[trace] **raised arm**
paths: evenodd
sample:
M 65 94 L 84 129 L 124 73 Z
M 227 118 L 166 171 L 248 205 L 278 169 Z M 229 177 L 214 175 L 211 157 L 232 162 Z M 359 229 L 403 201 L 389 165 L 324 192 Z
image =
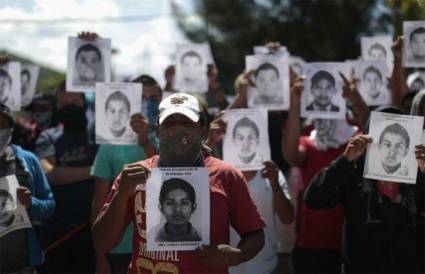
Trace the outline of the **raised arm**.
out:
M 392 105 L 397 107 L 401 107 L 401 101 L 404 95 L 408 90 L 404 75 L 404 71 L 402 61 L 402 57 L 403 39 L 400 35 L 392 45 L 392 49 L 394 57 L 394 65 L 392 73 L 390 80 L 390 88 L 392 100 Z
M 283 224 L 290 224 L 294 219 L 294 209 L 290 201 L 284 192 L 282 188 L 282 184 L 286 183 L 284 176 L 275 163 L 271 161 L 263 162 L 264 167 L 261 171 L 263 177 L 269 180 L 272 188 L 273 194 L 273 204 L 274 210 L 277 215 Z
M 300 116 L 301 94 L 304 88 L 303 81 L 305 80 L 300 76 L 294 83 L 291 88 L 290 99 L 290 106 L 288 114 L 287 124 L 283 135 L 282 148 L 282 153 L 285 159 L 290 165 L 295 166 L 301 166 L 305 162 L 306 156 L 306 152 L 303 148 L 299 146 L 300 130 Z
M 246 108 L 247 106 L 247 94 L 248 88 L 250 85 L 254 85 L 251 80 L 250 78 L 253 73 L 253 71 L 249 71 L 251 72 L 245 72 L 241 74 L 236 78 L 235 83 L 235 89 L 237 93 L 237 94 L 233 102 L 230 103 L 227 107 L 227 109 Z
M 92 227 L 92 231 L 94 246 L 97 254 L 106 254 L 119 243 L 128 224 L 130 214 L 128 206 L 129 198 L 133 195 L 137 185 L 145 183 L 149 173 L 150 172 L 139 164 L 134 164 L 130 165 L 126 165 L 123 170 L 120 177 L 118 177 L 111 191 L 108 196 L 107 200 L 100 213 L 94 222 Z

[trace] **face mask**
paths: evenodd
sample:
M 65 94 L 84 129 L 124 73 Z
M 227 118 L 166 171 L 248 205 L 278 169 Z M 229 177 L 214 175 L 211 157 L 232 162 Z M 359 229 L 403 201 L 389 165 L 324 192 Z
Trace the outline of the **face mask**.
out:
M 81 132 L 86 131 L 87 121 L 86 114 L 86 107 L 84 106 L 68 105 L 67 105 L 59 109 L 58 110 L 58 120 L 63 123 L 65 132 L 66 131 L 73 132 Z
M 48 111 L 44 112 L 37 112 L 33 114 L 33 117 L 39 128 L 43 130 L 44 129 L 45 129 L 50 125 L 52 116 L 52 112 L 51 111 Z
M 324 151 L 330 148 L 337 148 L 346 143 L 354 134 L 357 130 L 357 128 L 351 126 L 347 123 L 345 119 L 341 120 L 333 120 L 317 119 L 313 122 L 316 128 L 310 133 L 310 138 L 315 144 L 318 151 Z
M 180 126 L 175 126 L 166 130 L 162 130 L 159 137 L 160 141 L 160 153 L 161 164 L 165 167 L 189 167 L 194 165 L 194 164 L 200 156 L 202 143 L 201 142 L 201 137 L 199 133 L 196 129 L 191 129 Z
M 11 140 L 13 130 L 11 129 L 13 128 L 8 128 L 6 129 L 0 129 L 0 157 L 2 157 L 5 152 L 6 147 L 8 146 Z

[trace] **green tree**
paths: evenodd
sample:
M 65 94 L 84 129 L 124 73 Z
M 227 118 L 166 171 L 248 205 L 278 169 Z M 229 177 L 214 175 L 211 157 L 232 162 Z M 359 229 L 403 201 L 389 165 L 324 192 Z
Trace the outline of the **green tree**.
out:
M 244 69 L 244 56 L 250 54 L 254 45 L 262 44 L 268 41 L 278 41 L 287 47 L 291 54 L 301 56 L 308 61 L 340 61 L 357 58 L 360 54 L 360 37 L 377 33 L 390 33 L 393 19 L 391 11 L 385 8 L 379 9 L 379 5 L 383 6 L 382 1 L 376 0 L 361 1 L 357 0 L 297 0 L 200 0 L 195 3 L 195 12 L 200 16 L 202 23 L 197 29 L 187 23 L 188 16 L 177 4 L 173 4 L 174 15 L 178 19 L 179 25 L 189 39 L 195 42 L 208 41 L 211 45 L 215 60 L 221 72 L 221 80 L 229 89 L 235 76 Z

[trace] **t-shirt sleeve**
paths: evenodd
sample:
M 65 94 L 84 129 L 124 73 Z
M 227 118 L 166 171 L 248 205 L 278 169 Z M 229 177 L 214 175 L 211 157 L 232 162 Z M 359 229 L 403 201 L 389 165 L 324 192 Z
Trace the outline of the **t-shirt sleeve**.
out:
M 98 150 L 96 155 L 91 174 L 93 176 L 104 179 L 110 182 L 114 181 L 114 177 L 113 172 L 111 165 L 109 161 L 110 157 L 108 157 L 108 149 L 105 145 L 101 145 Z
M 230 200 L 231 204 L 230 211 L 230 219 L 231 225 L 236 231 L 239 235 L 243 235 L 250 232 L 261 229 L 265 227 L 265 223 L 252 198 L 249 191 L 246 181 L 240 171 L 234 170 L 228 179 L 231 180 L 231 195 Z

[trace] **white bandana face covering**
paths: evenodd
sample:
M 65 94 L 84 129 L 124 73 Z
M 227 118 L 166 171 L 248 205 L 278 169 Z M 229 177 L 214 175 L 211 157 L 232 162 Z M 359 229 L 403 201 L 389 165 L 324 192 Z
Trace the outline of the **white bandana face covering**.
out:
M 350 125 L 345 120 L 325 119 L 315 119 L 313 122 L 315 128 L 310 135 L 310 139 L 315 143 L 317 150 L 324 151 L 330 148 L 337 148 L 346 143 L 354 134 L 357 130 L 357 128 Z

